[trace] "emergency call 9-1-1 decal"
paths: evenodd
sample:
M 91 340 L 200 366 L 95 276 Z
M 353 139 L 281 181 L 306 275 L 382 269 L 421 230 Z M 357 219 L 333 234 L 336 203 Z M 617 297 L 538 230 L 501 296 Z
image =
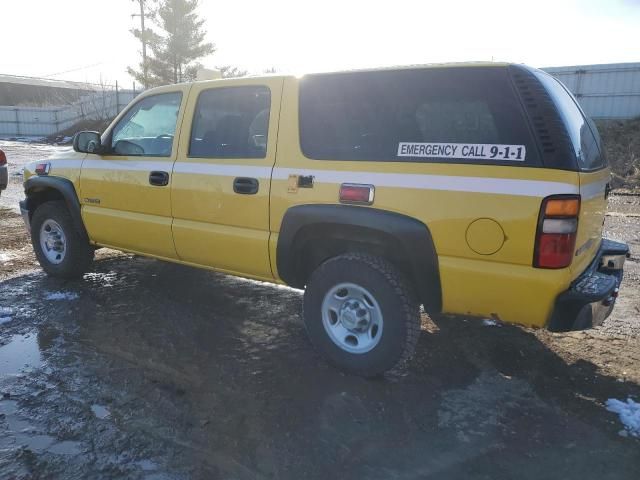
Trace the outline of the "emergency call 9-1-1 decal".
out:
M 524 145 L 480 144 L 446 143 L 429 143 L 401 142 L 398 146 L 397 156 L 402 157 L 443 158 L 448 158 L 478 160 L 511 161 L 525 161 L 526 149 Z

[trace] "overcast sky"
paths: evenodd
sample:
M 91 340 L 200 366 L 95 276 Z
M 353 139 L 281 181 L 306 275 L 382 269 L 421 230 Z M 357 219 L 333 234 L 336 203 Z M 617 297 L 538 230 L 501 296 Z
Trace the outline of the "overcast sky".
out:
M 389 65 L 474 60 L 523 62 L 537 67 L 567 65 L 640 61 L 640 0 L 543 0 L 531 1 L 467 0 L 416 1 L 402 0 L 323 0 L 319 1 L 251 0 L 200 0 L 200 15 L 206 19 L 209 40 L 216 44 L 217 52 L 203 61 L 206 67 L 224 64 L 233 64 L 256 73 L 270 67 L 289 73 Z M 140 45 L 128 31 L 140 21 L 130 15 L 139 11 L 135 0 L 0 0 L 0 74 L 36 76 L 83 81 L 117 81 L 130 85 L 132 80 L 126 73 L 126 67 L 139 61 Z

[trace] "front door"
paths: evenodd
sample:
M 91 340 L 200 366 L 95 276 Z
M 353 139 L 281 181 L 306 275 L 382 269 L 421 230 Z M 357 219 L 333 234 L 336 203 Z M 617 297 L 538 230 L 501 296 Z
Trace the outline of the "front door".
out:
M 100 245 L 167 258 L 176 258 L 171 231 L 171 211 L 170 190 L 172 181 L 171 174 L 177 151 L 177 141 L 174 137 L 183 112 L 182 106 L 186 101 L 188 87 L 173 86 L 140 97 L 127 109 L 103 136 L 104 153 L 100 155 L 89 154 L 83 163 L 80 181 L 80 196 L 83 220 L 91 239 Z
M 275 160 L 280 99 L 283 79 L 278 78 L 236 80 L 193 85 L 185 113 L 185 125 L 192 119 L 191 129 L 182 130 L 178 157 L 174 166 L 172 183 L 173 235 L 178 256 L 181 260 L 251 277 L 265 279 L 272 279 L 268 250 L 269 230 L 269 198 L 271 174 Z

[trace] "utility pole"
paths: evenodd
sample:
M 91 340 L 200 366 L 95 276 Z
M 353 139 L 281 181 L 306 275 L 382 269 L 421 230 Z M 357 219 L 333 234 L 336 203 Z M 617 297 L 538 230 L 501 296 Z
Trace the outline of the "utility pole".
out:
M 143 75 L 144 83 L 143 87 L 148 89 L 148 70 L 147 57 L 146 44 L 145 23 L 144 0 L 138 0 L 140 8 L 140 14 L 132 14 L 131 17 L 139 16 L 141 21 L 141 41 L 142 45 L 143 67 Z

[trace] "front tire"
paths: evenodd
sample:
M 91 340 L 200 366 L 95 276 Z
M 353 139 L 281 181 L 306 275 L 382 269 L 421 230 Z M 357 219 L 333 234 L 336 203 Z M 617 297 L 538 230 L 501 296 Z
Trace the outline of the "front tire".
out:
M 420 332 L 420 317 L 419 306 L 409 285 L 399 270 L 382 258 L 362 253 L 348 253 L 328 260 L 318 267 L 311 276 L 304 294 L 303 313 L 306 329 L 313 344 L 331 363 L 346 372 L 367 377 L 373 377 L 402 367 L 414 352 Z
M 94 257 L 94 248 L 87 242 L 76 228 L 66 205 L 63 201 L 49 201 L 38 206 L 33 215 L 31 222 L 31 239 L 35 254 L 42 268 L 48 275 L 61 278 L 76 278 L 82 276 L 89 268 Z

